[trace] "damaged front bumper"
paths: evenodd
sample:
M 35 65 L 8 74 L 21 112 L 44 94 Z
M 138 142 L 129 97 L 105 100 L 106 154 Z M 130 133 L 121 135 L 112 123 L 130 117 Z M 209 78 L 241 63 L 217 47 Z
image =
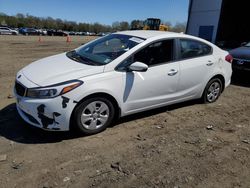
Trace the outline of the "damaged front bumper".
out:
M 16 104 L 17 110 L 21 117 L 28 123 L 32 125 L 46 130 L 57 131 L 68 131 L 70 127 L 70 120 L 73 110 L 77 103 L 76 101 L 69 98 L 68 94 L 58 96 L 58 97 L 47 99 L 35 99 L 17 95 L 21 92 L 16 92 L 16 85 L 14 89 L 14 94 L 16 98 Z M 27 86 L 34 86 L 29 83 L 27 79 L 23 78 L 22 83 L 24 88 Z
M 70 126 L 70 117 L 73 110 L 76 104 L 75 105 L 74 101 L 66 100 L 68 101 L 65 105 L 65 100 L 66 99 L 61 96 L 51 99 L 31 99 L 23 97 L 18 97 L 20 96 L 16 95 L 17 100 L 16 107 L 17 105 L 17 110 L 21 117 L 28 123 L 32 125 L 46 130 L 63 131 L 68 131 Z

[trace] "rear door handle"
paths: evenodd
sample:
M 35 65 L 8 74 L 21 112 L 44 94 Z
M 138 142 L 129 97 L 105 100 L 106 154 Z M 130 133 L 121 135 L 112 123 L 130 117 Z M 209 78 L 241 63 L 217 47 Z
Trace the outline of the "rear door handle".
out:
M 178 70 L 172 69 L 171 69 L 168 73 L 169 76 L 173 76 L 177 74 L 178 72 Z
M 214 64 L 210 59 L 206 65 L 208 66 L 212 66 Z

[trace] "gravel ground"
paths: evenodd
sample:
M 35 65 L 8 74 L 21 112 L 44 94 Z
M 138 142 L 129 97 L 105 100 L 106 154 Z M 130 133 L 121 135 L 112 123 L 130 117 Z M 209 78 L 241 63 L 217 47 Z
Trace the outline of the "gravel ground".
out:
M 66 37 L 42 37 L 42 42 L 38 42 L 38 37 L 24 36 L 0 36 L 0 112 L 0 187 L 6 188 L 17 187 L 39 188 L 60 187 L 144 187 L 159 187 L 182 188 L 198 187 L 225 188 L 250 188 L 250 77 L 238 75 L 215 104 L 200 104 L 196 101 L 187 102 L 123 118 L 116 123 L 116 125 L 99 134 L 86 137 L 80 136 L 75 132 L 46 132 L 30 126 L 21 120 L 15 108 L 15 102 L 12 96 L 12 90 L 16 72 L 26 65 L 37 59 L 73 49 L 93 38 L 81 37 L 72 37 L 72 43 L 66 43 Z

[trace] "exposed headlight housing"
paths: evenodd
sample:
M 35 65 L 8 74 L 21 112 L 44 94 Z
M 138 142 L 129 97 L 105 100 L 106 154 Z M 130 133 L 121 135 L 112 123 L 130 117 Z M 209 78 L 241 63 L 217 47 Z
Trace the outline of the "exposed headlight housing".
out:
M 58 89 L 28 89 L 26 95 L 27 97 L 32 98 L 52 98 L 56 96 L 57 96 L 58 91 L 56 90 Z
M 77 80 L 74 80 L 70 81 L 64 82 L 57 84 L 53 85 L 44 87 L 32 88 L 27 89 L 26 96 L 27 97 L 32 98 L 45 99 L 49 98 L 53 98 L 71 91 L 76 88 L 83 84 L 83 81 Z

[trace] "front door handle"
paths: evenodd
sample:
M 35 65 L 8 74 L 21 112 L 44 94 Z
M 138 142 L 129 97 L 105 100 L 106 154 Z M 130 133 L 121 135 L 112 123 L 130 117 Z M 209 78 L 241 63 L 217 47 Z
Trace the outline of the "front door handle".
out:
M 169 76 L 173 76 L 177 74 L 178 72 L 178 70 L 172 69 L 171 69 L 168 73 Z

